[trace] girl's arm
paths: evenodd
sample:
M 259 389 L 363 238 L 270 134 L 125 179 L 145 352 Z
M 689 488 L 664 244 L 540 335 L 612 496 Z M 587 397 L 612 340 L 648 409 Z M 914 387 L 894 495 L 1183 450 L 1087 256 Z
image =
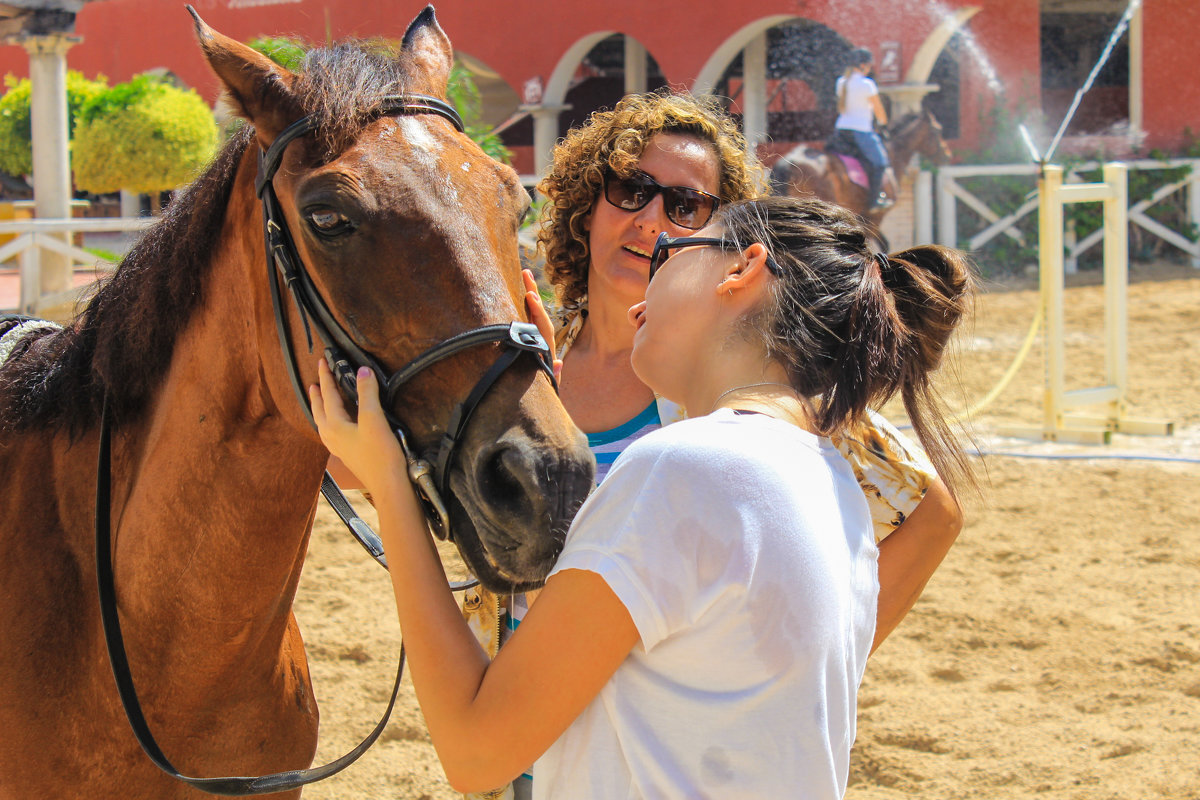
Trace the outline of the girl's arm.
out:
M 368 369 L 358 374 L 359 411 L 357 424 L 346 412 L 329 368 L 320 362 L 320 386 L 309 387 L 314 415 L 323 443 L 357 475 L 374 497 L 413 683 L 432 738 L 452 787 L 463 792 L 486 790 L 514 778 L 554 742 L 602 688 L 640 638 L 631 616 L 606 583 L 594 573 L 570 569 L 552 577 L 519 628 L 491 665 L 472 635 L 447 587 L 445 574 L 408 478 L 404 458 L 380 408 L 377 381 Z
M 940 479 L 934 479 L 924 497 L 904 522 L 879 543 L 878 574 L 880 589 L 878 601 L 876 630 L 871 650 L 872 654 L 912 608 L 927 583 L 955 541 L 963 523 L 961 509 Z
M 879 95 L 875 94 L 868 98 L 879 126 L 886 126 L 888 122 L 887 114 Z
M 867 500 L 879 549 L 878 574 L 880 584 L 873 652 L 896 627 L 913 606 L 930 578 L 958 536 L 963 524 L 961 509 L 921 450 L 876 412 L 868 412 L 864 423 L 831 438 L 834 444 L 851 465 Z

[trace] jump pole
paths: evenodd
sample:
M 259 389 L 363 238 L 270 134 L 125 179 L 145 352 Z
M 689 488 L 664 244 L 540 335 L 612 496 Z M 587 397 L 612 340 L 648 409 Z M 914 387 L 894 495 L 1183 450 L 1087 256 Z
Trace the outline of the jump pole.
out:
M 1043 397 L 1043 418 L 1041 427 L 1013 426 L 1001 429 L 1006 435 L 1055 441 L 1108 444 L 1113 432 L 1136 434 L 1172 435 L 1173 421 L 1126 417 L 1127 367 L 1128 206 L 1127 201 L 1127 166 L 1112 162 L 1103 167 L 1103 183 L 1063 184 L 1063 167 L 1043 163 L 1039 179 L 1039 285 L 1045 321 L 1045 375 Z M 1105 382 L 1103 386 L 1067 391 L 1066 382 L 1064 291 L 1063 205 L 1080 202 L 1102 202 L 1104 226 L 1103 247 Z M 1073 413 L 1071 409 L 1087 409 L 1081 413 Z

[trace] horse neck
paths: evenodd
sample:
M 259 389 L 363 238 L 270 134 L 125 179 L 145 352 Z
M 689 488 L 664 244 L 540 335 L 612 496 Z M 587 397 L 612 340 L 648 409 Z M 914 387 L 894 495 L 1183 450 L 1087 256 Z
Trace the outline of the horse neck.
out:
M 899 177 L 906 169 L 913 156 L 919 151 L 926 127 L 919 116 L 910 124 L 894 133 L 891 142 L 891 162 Z
M 314 436 L 283 417 L 267 377 L 280 362 L 265 279 L 262 232 L 251 182 L 254 162 L 252 151 L 243 159 L 205 289 L 205 298 L 178 340 L 159 395 L 143 421 L 119 434 L 121 462 L 115 465 L 114 497 L 125 501 L 117 510 L 116 561 L 123 613 L 162 621 L 184 641 L 243 647 L 279 648 L 302 565 L 326 453 Z

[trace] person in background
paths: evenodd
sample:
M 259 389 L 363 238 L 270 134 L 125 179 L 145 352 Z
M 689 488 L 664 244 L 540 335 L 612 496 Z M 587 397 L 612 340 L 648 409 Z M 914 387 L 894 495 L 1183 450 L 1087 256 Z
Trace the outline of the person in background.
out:
M 509 780 L 537 758 L 533 797 L 803 797 L 834 800 L 845 793 L 856 720 L 856 695 L 876 630 L 877 580 L 874 526 L 861 485 L 832 439 L 866 424 L 867 409 L 899 394 L 924 446 L 943 475 L 970 478 L 966 461 L 940 415 L 930 381 L 952 332 L 969 307 L 972 275 L 961 253 L 931 244 L 888 257 L 872 251 L 868 233 L 850 212 L 818 200 L 765 198 L 723 205 L 689 236 L 658 235 L 648 254 L 646 297 L 627 310 L 633 371 L 646 387 L 691 412 L 685 421 L 654 430 L 628 446 L 572 522 L 562 553 L 525 620 L 491 662 L 478 645 L 453 598 L 397 443 L 380 408 L 378 381 L 367 367 L 358 372 L 359 411 L 352 421 L 325 361 L 319 363 L 320 385 L 309 390 L 321 440 L 373 493 L 416 692 L 447 777 L 459 791 L 476 791 Z
M 874 125 L 887 126 L 888 120 L 875 81 L 869 77 L 874 61 L 871 51 L 865 48 L 856 48 L 849 54 L 844 74 L 837 79 L 836 88 L 838 116 L 835 125 L 835 136 L 849 137 L 868 174 L 870 207 L 886 207 L 894 204 L 895 181 L 892 175 L 889 155 Z M 886 183 L 891 192 L 891 196 L 883 191 Z

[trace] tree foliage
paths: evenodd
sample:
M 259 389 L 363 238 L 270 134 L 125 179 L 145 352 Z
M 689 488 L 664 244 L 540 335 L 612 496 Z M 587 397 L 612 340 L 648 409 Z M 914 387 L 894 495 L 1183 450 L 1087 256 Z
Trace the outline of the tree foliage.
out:
M 481 96 L 470 71 L 459 62 L 455 61 L 450 76 L 447 91 L 447 98 L 458 111 L 464 122 L 467 134 L 491 157 L 506 164 L 511 163 L 511 153 L 504 145 L 499 135 L 490 133 L 490 126 L 478 124 L 481 111 Z
M 218 142 L 217 127 L 210 109 L 194 90 L 182 90 L 149 75 L 139 75 L 94 97 L 81 108 L 74 148 L 75 183 L 81 189 L 95 193 L 113 192 L 122 189 L 142 194 L 168 190 L 191 181 L 215 154 Z
M 277 37 L 261 36 L 249 41 L 248 45 L 253 49 L 266 56 L 289 71 L 296 72 L 301 69 L 303 60 L 309 46 L 299 39 L 287 37 Z
M 32 86 L 28 78 L 18 79 L 11 74 L 5 77 L 6 92 L 0 100 L 0 169 L 9 174 L 18 176 L 31 174 L 32 170 L 31 102 Z M 69 70 L 66 77 L 68 116 L 68 138 L 73 138 L 79 113 L 82 106 L 107 89 L 107 79 L 102 75 L 91 81 L 77 71 Z

